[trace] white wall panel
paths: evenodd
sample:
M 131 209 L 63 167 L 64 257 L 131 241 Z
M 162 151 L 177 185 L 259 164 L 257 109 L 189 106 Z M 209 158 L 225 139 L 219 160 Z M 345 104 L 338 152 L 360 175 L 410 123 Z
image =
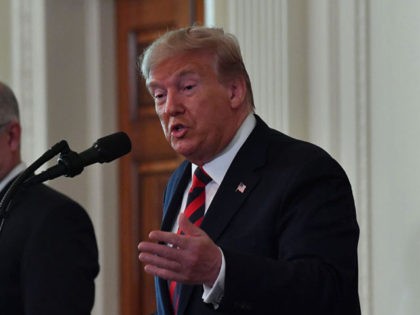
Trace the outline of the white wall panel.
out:
M 11 2 L 11 19 L 12 23 L 11 34 L 11 49 L 12 53 L 11 64 L 11 73 L 12 81 L 11 85 L 15 92 L 20 105 L 21 119 L 23 127 L 22 148 L 22 154 L 23 160 L 29 164 L 33 161 L 49 148 L 47 143 L 46 96 L 45 61 L 45 37 L 44 4 L 43 0 L 15 0 Z
M 309 139 L 325 148 L 329 152 L 340 162 L 348 174 L 354 192 L 359 225 L 361 231 L 359 245 L 359 291 L 363 314 L 367 315 L 371 314 L 371 299 L 372 295 L 371 286 L 372 279 L 371 264 L 371 193 L 369 168 L 370 164 L 370 122 L 368 118 L 370 107 L 368 100 L 369 91 L 368 76 L 368 31 L 367 2 L 363 0 L 357 1 L 344 1 L 340 2 L 325 0 L 314 2 L 309 2 L 308 15 L 309 24 L 308 49 L 309 92 L 308 99 L 309 108 L 308 113 Z
M 273 127 L 287 132 L 289 128 L 288 74 L 287 49 L 288 31 L 287 8 L 288 4 L 286 0 L 267 0 L 263 1 L 247 0 L 232 0 L 227 2 L 219 1 L 212 2 L 215 6 L 214 12 L 224 12 L 225 21 L 219 16 L 213 15 L 207 17 L 207 24 L 219 26 L 223 26 L 225 30 L 236 35 L 241 45 L 244 60 L 252 82 L 256 112 L 260 115 Z
M 372 187 L 372 223 L 373 293 L 374 315 L 415 315 L 420 313 L 420 178 L 420 57 L 420 2 L 415 0 L 392 1 L 388 0 L 370 0 L 370 61 L 369 80 L 371 87 L 371 143 L 372 161 L 371 165 Z
M 11 7 L 10 0 L 4 0 L 0 2 L 0 57 L 0 81 L 10 85 L 11 77 L 11 22 Z

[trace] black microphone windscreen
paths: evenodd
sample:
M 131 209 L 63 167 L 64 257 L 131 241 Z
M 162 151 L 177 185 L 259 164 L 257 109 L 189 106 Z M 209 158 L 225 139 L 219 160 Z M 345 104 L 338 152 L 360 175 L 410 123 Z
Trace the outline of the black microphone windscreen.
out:
M 118 132 L 98 139 L 94 145 L 95 148 L 99 154 L 98 162 L 102 163 L 105 162 L 109 162 L 126 154 L 131 151 L 131 142 L 127 134 L 123 132 Z

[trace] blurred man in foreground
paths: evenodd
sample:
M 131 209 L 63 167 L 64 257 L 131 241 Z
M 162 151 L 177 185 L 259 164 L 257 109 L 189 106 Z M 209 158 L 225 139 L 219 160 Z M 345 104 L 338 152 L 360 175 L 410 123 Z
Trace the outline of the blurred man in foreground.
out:
M 0 234 L 0 315 L 90 315 L 94 302 L 94 280 L 99 271 L 97 246 L 92 224 L 85 210 L 75 202 L 62 194 L 42 184 L 37 184 L 25 188 L 18 193 L 13 200 L 13 204 L 4 221 L 4 225 Z M 0 201 L 14 179 L 25 169 L 20 157 L 21 129 L 17 99 L 9 87 L 0 82 Z

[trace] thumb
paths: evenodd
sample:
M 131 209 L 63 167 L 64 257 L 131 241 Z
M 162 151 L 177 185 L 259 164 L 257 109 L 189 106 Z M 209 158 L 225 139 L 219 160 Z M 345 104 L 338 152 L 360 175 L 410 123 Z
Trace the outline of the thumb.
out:
M 193 224 L 187 217 L 184 213 L 180 213 L 179 216 L 179 229 L 186 235 L 195 236 L 199 236 L 204 234 L 204 231 L 198 227 Z

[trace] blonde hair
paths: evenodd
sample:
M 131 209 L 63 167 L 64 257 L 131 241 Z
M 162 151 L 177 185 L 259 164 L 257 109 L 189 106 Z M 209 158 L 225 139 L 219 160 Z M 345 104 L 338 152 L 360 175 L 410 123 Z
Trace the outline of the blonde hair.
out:
M 215 55 L 219 80 L 223 81 L 227 79 L 238 77 L 243 77 L 246 83 L 247 91 L 247 103 L 254 107 L 253 94 L 250 79 L 244 64 L 239 44 L 237 39 L 233 34 L 227 33 L 221 28 L 214 28 L 199 26 L 192 26 L 167 32 L 152 43 L 143 53 L 139 58 L 138 65 L 141 72 L 146 81 L 149 79 L 150 72 L 152 68 L 168 58 L 188 52 L 205 52 Z

